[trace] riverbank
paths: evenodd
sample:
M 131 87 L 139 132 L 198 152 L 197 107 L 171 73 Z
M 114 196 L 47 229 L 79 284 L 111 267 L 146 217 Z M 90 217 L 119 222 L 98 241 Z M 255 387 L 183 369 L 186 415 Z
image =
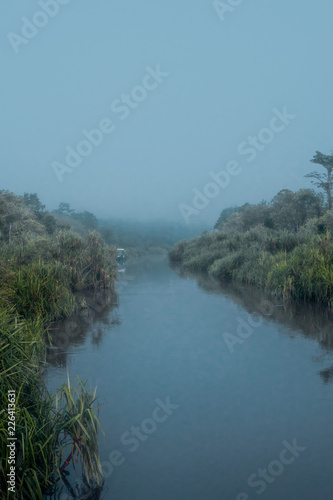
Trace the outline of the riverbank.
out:
M 272 293 L 288 298 L 294 298 L 318 302 L 331 306 L 333 302 L 333 240 L 330 233 L 323 235 L 302 234 L 297 235 L 284 232 L 276 234 L 258 229 L 254 229 L 241 234 L 230 232 L 219 232 L 211 234 L 206 234 L 192 240 L 179 242 L 169 253 L 170 262 L 179 264 L 186 270 L 194 272 L 204 272 L 221 282 L 231 280 L 261 286 Z
M 44 492 L 52 486 L 74 456 L 79 459 L 86 480 L 91 484 L 97 484 L 102 481 L 97 442 L 98 422 L 97 418 L 98 406 L 94 395 L 88 393 L 79 379 L 75 388 L 69 382 L 61 387 L 56 397 L 51 397 L 41 379 L 41 365 L 45 360 L 47 331 L 54 320 L 67 317 L 77 310 L 87 306 L 83 297 L 75 292 L 85 290 L 114 289 L 117 272 L 115 249 L 106 244 L 97 231 L 80 235 L 38 205 L 36 198 L 19 197 L 7 192 L 0 192 L 0 209 L 1 213 L 0 238 L 0 395 L 1 404 L 0 423 L 0 451 L 1 455 L 0 488 L 1 498 L 41 499 Z M 10 438 L 13 450 L 7 447 Z M 52 334 L 48 336 L 52 345 Z
M 265 215 L 258 225 L 254 219 L 253 224 L 244 225 L 244 218 L 255 211 L 252 208 L 230 214 L 215 232 L 203 234 L 199 237 L 181 241 L 169 252 L 169 262 L 182 266 L 185 270 L 193 272 L 204 272 L 221 282 L 231 280 L 264 287 L 266 291 L 288 299 L 297 299 L 318 302 L 332 307 L 333 301 L 333 239 L 330 231 L 332 226 L 333 215 L 330 211 L 317 218 L 306 218 L 297 230 L 281 226 L 275 229 L 271 219 L 265 227 L 264 220 Z

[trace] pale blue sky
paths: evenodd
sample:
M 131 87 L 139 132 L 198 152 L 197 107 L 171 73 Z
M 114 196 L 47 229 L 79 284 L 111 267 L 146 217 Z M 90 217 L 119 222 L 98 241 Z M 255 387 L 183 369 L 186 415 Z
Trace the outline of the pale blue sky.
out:
M 314 167 L 308 162 L 317 149 L 329 155 L 333 148 L 332 99 L 333 66 L 332 62 L 333 34 L 332 30 L 333 6 L 331 0 L 322 0 L 317 3 L 301 0 L 271 2 L 246 0 L 220 20 L 210 0 L 190 0 L 161 2 L 154 0 L 116 2 L 112 0 L 71 0 L 26 44 L 20 44 L 16 54 L 7 36 L 10 31 L 20 35 L 24 16 L 31 20 L 40 7 L 37 0 L 1 0 L 0 23 L 2 69 L 1 84 L 1 188 L 21 194 L 25 191 L 38 193 L 49 209 L 55 208 L 62 201 L 70 202 L 74 208 L 90 210 L 100 216 L 182 219 L 178 204 L 192 204 L 193 188 L 202 190 L 210 179 L 209 172 L 222 170 L 230 160 L 238 160 L 243 170 L 191 221 L 213 223 L 223 208 L 231 205 L 270 199 L 282 188 L 296 189 L 310 186 L 309 180 L 302 177 Z M 55 161 L 64 163 L 67 144 L 74 148 L 84 137 L 81 131 L 94 129 L 103 118 L 112 118 L 115 128 L 72 173 L 65 173 L 60 184 L 51 165 Z M 268 125 L 273 115 L 272 108 L 283 109 L 298 116 L 262 150 L 251 164 L 237 152 L 238 145 Z M 154 68 L 159 64 L 162 71 L 170 73 L 124 121 L 111 110 L 111 103 L 142 83 L 147 66 Z

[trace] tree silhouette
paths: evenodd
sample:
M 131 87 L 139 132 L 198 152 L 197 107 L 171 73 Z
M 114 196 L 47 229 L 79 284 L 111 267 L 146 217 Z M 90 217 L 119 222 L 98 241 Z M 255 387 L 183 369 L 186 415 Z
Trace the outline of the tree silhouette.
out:
M 311 160 L 312 163 L 316 163 L 322 165 L 325 169 L 327 173 L 322 173 L 315 171 L 305 175 L 305 177 L 315 179 L 310 182 L 318 187 L 324 190 L 327 197 L 328 209 L 331 210 L 332 208 L 332 186 L 333 164 L 333 155 L 325 155 L 318 151 L 316 151 L 316 154 Z

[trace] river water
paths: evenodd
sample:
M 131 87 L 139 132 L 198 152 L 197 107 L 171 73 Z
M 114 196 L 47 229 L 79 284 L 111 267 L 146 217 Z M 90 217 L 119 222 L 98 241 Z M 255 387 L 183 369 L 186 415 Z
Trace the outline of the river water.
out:
M 52 393 L 67 379 L 67 370 L 72 381 L 76 375 L 93 387 L 97 386 L 101 405 L 100 420 L 106 436 L 100 435 L 100 454 L 106 479 L 100 498 L 116 500 L 271 500 L 331 500 L 333 493 L 333 337 L 332 318 L 324 309 L 272 301 L 257 290 L 244 286 L 218 285 L 203 277 L 195 279 L 169 268 L 166 256 L 129 262 L 126 271 L 119 274 L 118 298 L 93 297 L 89 310 L 58 325 L 57 334 L 63 339 L 63 348 L 51 351 L 44 379 Z M 73 498 L 63 493 L 60 499 Z

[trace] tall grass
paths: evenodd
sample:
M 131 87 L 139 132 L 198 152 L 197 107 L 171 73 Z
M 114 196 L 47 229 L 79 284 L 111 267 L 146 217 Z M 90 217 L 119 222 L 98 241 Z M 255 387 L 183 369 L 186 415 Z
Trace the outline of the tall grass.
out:
M 42 262 L 34 263 L 34 262 L 23 267 L 17 272 L 14 286 L 15 290 L 15 300 L 16 310 L 18 314 L 26 318 L 38 316 L 43 316 L 52 319 L 68 316 L 74 312 L 75 308 L 75 297 L 71 290 L 70 278 L 67 270 L 65 266 L 58 262 L 45 264 Z
M 40 376 L 40 361 L 44 359 L 45 345 L 44 324 L 41 319 L 20 321 L 8 312 L 0 311 L 0 402 L 2 411 L 0 413 L 0 451 L 1 457 L 0 486 L 0 498 L 5 499 L 14 497 L 7 489 L 8 457 L 8 415 L 6 410 L 8 406 L 7 391 L 15 391 L 16 397 L 15 417 L 16 473 L 16 490 L 15 499 L 42 499 L 42 494 L 53 485 L 57 477 L 61 477 L 61 468 L 68 458 L 67 447 L 72 447 L 73 451 L 78 450 L 83 471 L 89 485 L 101 484 L 102 476 L 98 455 L 97 435 L 98 431 L 98 411 L 95 394 L 90 394 L 79 379 L 77 388 L 65 383 L 54 397 L 50 396 Z
M 54 398 L 49 394 L 41 377 L 41 363 L 45 361 L 45 332 L 54 319 L 66 317 L 82 306 L 82 300 L 77 298 L 75 292 L 79 290 L 91 289 L 114 288 L 116 273 L 115 249 L 108 246 L 98 233 L 94 232 L 82 237 L 70 231 L 64 230 L 51 235 L 43 234 L 23 234 L 9 243 L 5 242 L 0 247 L 0 449 L 1 457 L 0 480 L 0 499 L 14 498 L 7 488 L 8 459 L 7 400 L 9 389 L 16 392 L 16 490 L 15 499 L 42 499 L 43 493 L 51 488 L 59 478 L 63 478 L 68 462 L 80 462 L 86 483 L 93 486 L 102 484 L 102 473 L 99 461 L 97 438 L 98 428 L 98 406 L 95 393 L 91 394 L 80 380 L 74 388 L 69 382 L 63 385 Z
M 291 298 L 296 298 L 320 302 L 329 305 L 333 305 L 333 239 L 330 233 L 320 234 L 305 228 L 297 233 L 284 230 L 275 231 L 259 226 L 244 232 L 226 230 L 205 234 L 200 237 L 187 241 L 181 241 L 170 251 L 169 258 L 172 263 L 179 264 L 187 271 L 203 271 L 219 281 L 232 280 L 263 286 L 269 291 Z
M 56 408 L 61 410 L 59 417 L 62 423 L 61 432 L 61 437 L 59 449 L 61 457 L 66 457 L 59 469 L 59 474 L 66 468 L 70 460 L 74 461 L 75 452 L 77 454 L 76 463 L 80 458 L 84 476 L 89 484 L 94 483 L 101 486 L 103 474 L 99 457 L 98 444 L 98 428 L 100 425 L 98 419 L 99 406 L 94 410 L 94 404 L 96 400 L 96 391 L 92 394 L 86 391 L 84 384 L 78 378 L 78 388 L 72 387 L 68 378 L 67 384 L 63 384 L 62 388 L 57 392 L 56 399 Z
M 68 316 L 74 311 L 77 305 L 74 292 L 79 290 L 90 289 L 109 288 L 113 286 L 116 278 L 116 250 L 106 245 L 100 235 L 95 232 L 88 234 L 85 239 L 71 231 L 61 231 L 53 237 L 44 237 L 26 238 L 0 247 L 0 265 L 1 277 L 0 306 L 15 307 L 18 314 L 26 318 L 39 314 L 50 320 Z

